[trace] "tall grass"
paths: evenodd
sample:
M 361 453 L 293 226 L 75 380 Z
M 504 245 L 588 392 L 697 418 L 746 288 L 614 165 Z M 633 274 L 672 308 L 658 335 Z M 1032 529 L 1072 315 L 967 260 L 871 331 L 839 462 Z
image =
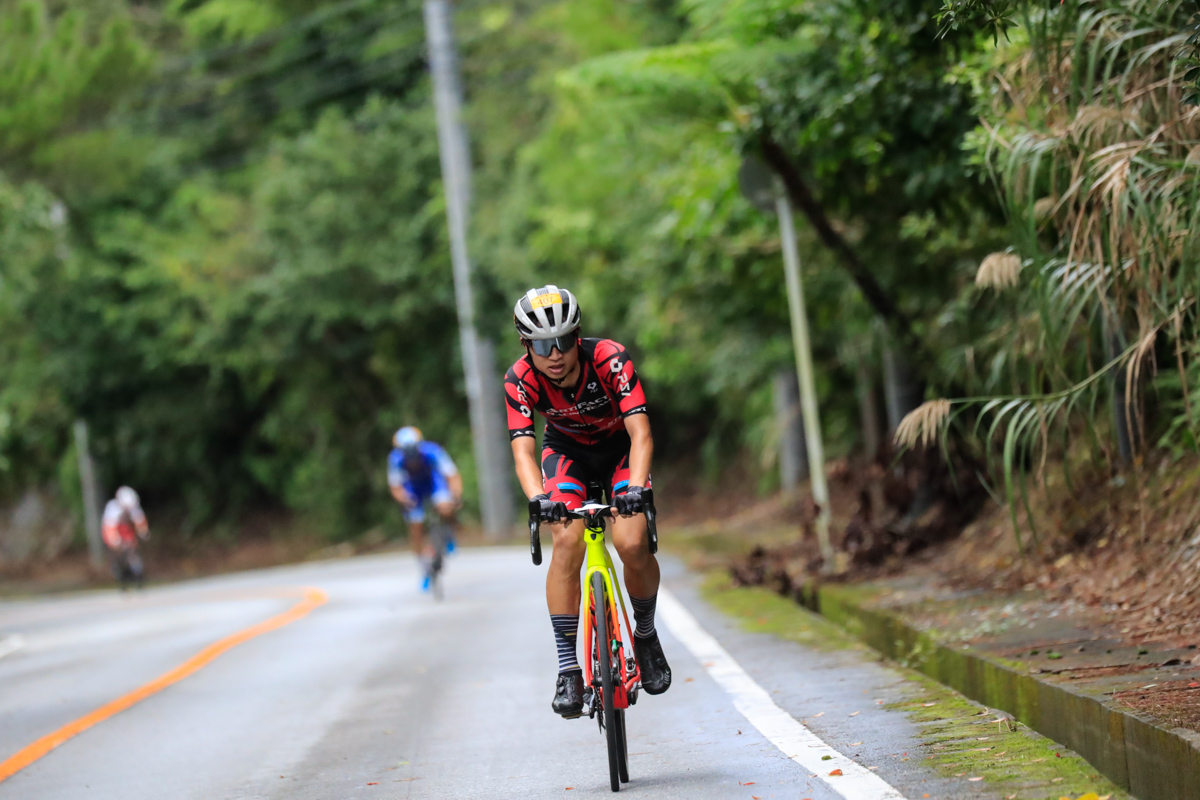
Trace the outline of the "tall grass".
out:
M 1012 254 L 994 254 L 982 264 L 974 289 L 978 306 L 997 312 L 992 363 L 1006 363 L 981 397 L 960 398 L 916 411 L 900 430 L 900 444 L 911 445 L 928 436 L 931 425 L 943 436 L 955 422 L 971 420 L 969 431 L 984 439 L 1003 479 L 1015 527 L 1027 476 L 1043 470 L 1047 456 L 1075 431 L 1089 430 L 1100 456 L 1117 469 L 1124 460 L 1138 467 L 1150 433 L 1166 431 L 1162 444 L 1196 443 L 1198 432 L 1194 393 L 1199 388 L 1194 360 L 1199 350 L 1196 298 L 1200 283 L 1200 108 L 1188 104 L 1181 58 L 1192 4 L 1178 0 L 1084 0 L 1049 9 L 1029 8 L 1001 46 L 985 81 L 980 130 L 973 144 L 1008 208 L 1013 230 Z M 1115 443 L 1096 433 L 1105 414 L 1111 412 Z M 1150 386 L 1157 392 L 1153 410 L 1146 403 Z

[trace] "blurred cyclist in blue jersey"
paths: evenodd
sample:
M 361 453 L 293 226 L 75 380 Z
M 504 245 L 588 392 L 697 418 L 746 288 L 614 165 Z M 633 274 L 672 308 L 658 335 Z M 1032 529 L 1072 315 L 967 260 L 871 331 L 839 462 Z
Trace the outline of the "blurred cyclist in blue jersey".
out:
M 428 589 L 430 584 L 429 567 L 435 555 L 433 544 L 427 541 L 425 503 L 432 502 L 436 513 L 453 527 L 455 512 L 462 500 L 462 479 L 455 464 L 442 447 L 432 442 L 424 441 L 419 428 L 406 426 L 399 429 L 393 437 L 394 448 L 388 458 L 388 483 L 393 496 L 405 509 L 404 517 L 409 526 L 412 547 L 422 563 L 424 573 L 423 588 Z M 446 543 L 448 553 L 454 549 L 453 535 Z

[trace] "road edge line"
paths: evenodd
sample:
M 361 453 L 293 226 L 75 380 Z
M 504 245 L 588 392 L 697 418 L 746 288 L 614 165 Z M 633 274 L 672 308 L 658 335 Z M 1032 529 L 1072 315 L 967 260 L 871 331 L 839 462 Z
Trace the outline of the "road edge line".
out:
M 23 647 L 25 643 L 24 638 L 19 634 L 14 634 L 0 640 L 0 659 L 15 652 Z
M 197 672 L 226 652 L 249 640 L 297 621 L 328 601 L 328 596 L 322 589 L 306 588 L 303 599 L 286 611 L 222 639 L 206 647 L 178 666 L 155 679 L 36 740 L 0 763 L 0 783 L 34 763 L 56 748 L 83 732 Z
M 905 800 L 903 794 L 880 777 L 835 749 L 777 705 L 770 696 L 696 619 L 671 592 L 660 586 L 658 598 L 658 612 L 671 634 L 683 644 L 713 679 L 732 699 L 735 707 L 758 731 L 790 759 L 800 765 L 846 800 Z M 840 776 L 832 776 L 827 773 L 839 770 Z

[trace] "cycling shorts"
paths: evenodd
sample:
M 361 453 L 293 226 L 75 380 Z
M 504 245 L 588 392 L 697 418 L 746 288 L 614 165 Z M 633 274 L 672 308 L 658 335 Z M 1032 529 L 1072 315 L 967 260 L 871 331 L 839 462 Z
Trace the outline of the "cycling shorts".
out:
M 446 477 L 436 470 L 432 470 L 428 477 L 421 480 L 409 479 L 400 484 L 414 502 L 413 507 L 404 509 L 404 520 L 409 523 L 422 523 L 426 520 L 425 505 L 428 500 L 436 505 L 454 502 L 454 495 L 450 488 Z
M 543 492 L 549 494 L 552 501 L 565 503 L 568 509 L 577 510 L 587 501 L 588 483 L 595 482 L 609 490 L 612 497 L 625 492 L 630 482 L 629 458 L 630 442 L 628 434 L 621 432 L 593 445 L 581 445 L 561 436 L 554 436 L 547 430 L 542 453 Z M 648 478 L 647 489 L 651 485 Z

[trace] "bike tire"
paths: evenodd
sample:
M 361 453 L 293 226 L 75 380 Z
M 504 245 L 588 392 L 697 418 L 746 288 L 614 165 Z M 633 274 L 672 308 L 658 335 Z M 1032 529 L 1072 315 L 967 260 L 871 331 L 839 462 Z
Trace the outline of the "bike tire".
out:
M 620 781 L 624 783 L 629 783 L 628 762 L 628 745 L 626 727 L 626 714 L 624 709 L 619 709 L 615 711 L 620 742 L 618 767 Z
M 445 543 L 447 539 L 447 533 L 444 522 L 431 526 L 429 534 L 435 553 L 430 568 L 430 574 L 431 592 L 435 600 L 440 601 L 444 600 L 444 587 L 442 574 L 444 570 L 445 548 Z
M 444 587 L 442 575 L 442 566 L 435 561 L 435 564 L 431 571 L 431 588 L 432 594 L 435 600 L 440 601 L 444 600 Z
M 592 575 L 593 618 L 595 629 L 594 645 L 597 651 L 601 683 L 602 713 L 606 736 L 611 790 L 619 793 L 621 781 L 620 777 L 621 743 L 620 724 L 614 704 L 614 683 L 607 614 L 608 603 L 605 583 L 602 573 L 595 571 Z

